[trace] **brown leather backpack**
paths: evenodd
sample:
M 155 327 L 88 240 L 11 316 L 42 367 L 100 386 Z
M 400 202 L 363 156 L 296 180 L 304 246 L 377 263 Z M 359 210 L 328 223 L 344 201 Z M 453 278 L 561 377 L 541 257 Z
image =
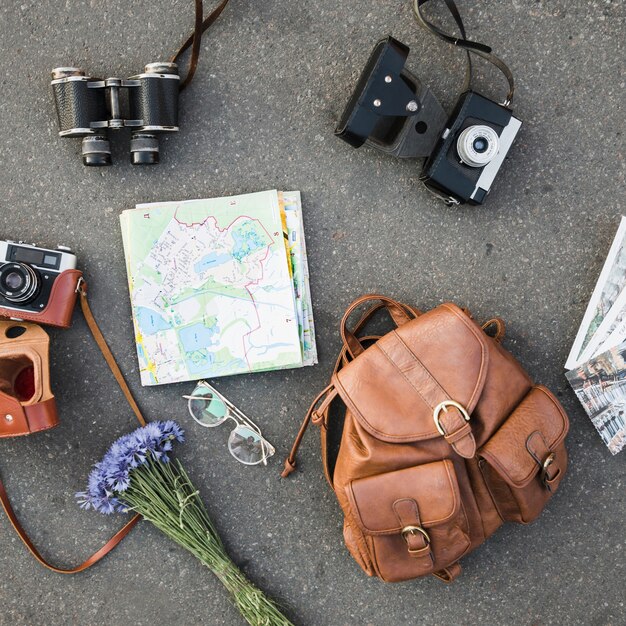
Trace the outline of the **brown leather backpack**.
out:
M 514 357 L 501 346 L 505 324 L 497 318 L 480 327 L 466 311 L 453 304 L 444 304 L 426 313 L 382 296 L 369 294 L 351 303 L 341 323 L 343 348 L 329 386 L 315 400 L 304 421 L 282 475 L 287 476 L 295 467 L 295 454 L 310 420 L 320 427 L 324 471 L 344 513 L 344 538 L 350 553 L 367 574 L 389 582 L 403 581 L 432 573 L 449 583 L 460 574 L 459 560 L 481 544 L 506 521 L 527 524 L 536 518 L 559 486 L 568 465 L 564 441 L 570 424 L 562 406 L 547 388 L 534 383 Z M 338 453 L 329 455 L 327 441 L 331 404 L 339 398 L 346 407 Z M 384 306 L 398 327 L 382 337 L 356 338 L 365 323 Z M 379 301 L 364 314 L 352 333 L 347 328 L 348 317 L 358 306 L 370 301 Z

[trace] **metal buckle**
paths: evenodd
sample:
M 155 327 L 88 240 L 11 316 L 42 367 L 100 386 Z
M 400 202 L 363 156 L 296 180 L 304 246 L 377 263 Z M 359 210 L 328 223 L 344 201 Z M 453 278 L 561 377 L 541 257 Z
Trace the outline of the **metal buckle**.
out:
M 433 412 L 433 418 L 437 429 L 439 433 L 443 436 L 447 435 L 446 434 L 441 425 L 439 420 L 439 416 L 442 410 L 447 413 L 448 411 L 447 407 L 450 406 L 454 407 L 459 410 L 459 411 L 466 422 L 470 422 L 470 416 L 467 411 L 462 405 L 457 402 L 451 400 L 447 400 L 442 402 L 436 406 Z
M 82 295 L 86 294 L 82 288 L 83 283 L 85 282 L 83 277 L 82 276 L 77 280 L 77 285 L 75 291 L 77 293 Z
M 401 533 L 408 546 L 408 541 L 406 535 L 409 534 L 414 535 L 417 533 L 421 534 L 425 539 L 428 546 L 431 542 L 428 534 L 422 527 L 409 525 L 403 528 Z
M 555 453 L 550 453 L 543 462 L 542 467 L 541 479 L 543 484 L 546 485 L 548 480 L 548 476 L 547 473 L 549 468 L 554 462 L 556 457 Z

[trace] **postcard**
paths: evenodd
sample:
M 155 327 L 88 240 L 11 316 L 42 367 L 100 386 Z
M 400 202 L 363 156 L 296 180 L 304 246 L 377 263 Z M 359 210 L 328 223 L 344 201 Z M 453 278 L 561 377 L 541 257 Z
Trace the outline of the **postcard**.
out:
M 569 382 L 602 439 L 612 454 L 616 454 L 626 446 L 626 341 L 607 351 L 574 369 L 566 374 Z

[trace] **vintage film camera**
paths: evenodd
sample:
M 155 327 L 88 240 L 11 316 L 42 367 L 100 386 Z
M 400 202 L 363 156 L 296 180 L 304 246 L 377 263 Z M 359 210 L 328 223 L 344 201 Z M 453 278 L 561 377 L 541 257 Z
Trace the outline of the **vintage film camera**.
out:
M 377 43 L 338 124 L 335 134 L 356 148 L 364 144 L 398 157 L 426 157 L 420 179 L 428 189 L 449 205 L 469 204 L 482 205 L 521 126 L 521 122 L 507 106 L 513 94 L 513 79 L 507 67 L 487 46 L 467 40 L 460 16 L 453 14 L 462 33 L 462 39 L 450 37 L 424 19 L 420 9 L 425 0 L 415 0 L 414 9 L 419 23 L 440 38 L 466 50 L 468 57 L 468 74 L 465 88 L 449 118 L 426 85 L 404 67 L 410 50 L 407 46 L 390 36 Z M 470 52 L 486 58 L 503 71 L 509 80 L 510 90 L 505 103 L 499 104 L 469 89 L 471 78 Z
M 69 327 L 83 272 L 76 269 L 77 261 L 76 256 L 66 247 L 60 246 L 55 250 L 44 249 L 32 244 L 26 244 L 22 242 L 0 241 L 0 316 L 21 321 L 25 320 L 58 327 Z
M 91 166 L 111 165 L 111 154 L 108 131 L 128 127 L 132 129 L 130 144 L 131 164 L 155 164 L 159 162 L 159 151 L 158 134 L 178 131 L 178 105 L 180 77 L 176 63 L 158 62 L 146 65 L 144 72 L 128 79 L 113 78 L 99 79 L 86 76 L 82 69 L 71 67 L 58 67 L 53 70 L 51 83 L 57 112 L 61 137 L 82 137 L 82 155 L 84 165 Z M 128 93 L 128 115 L 122 114 L 121 89 L 126 89 Z

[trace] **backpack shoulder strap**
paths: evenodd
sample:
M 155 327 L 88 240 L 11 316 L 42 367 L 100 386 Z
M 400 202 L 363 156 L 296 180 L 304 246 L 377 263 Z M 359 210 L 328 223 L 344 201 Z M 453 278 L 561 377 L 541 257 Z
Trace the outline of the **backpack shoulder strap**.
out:
M 358 334 L 377 312 L 384 308 L 388 311 L 397 327 L 420 315 L 420 311 L 408 305 L 378 294 L 368 294 L 357 299 L 349 306 L 341 321 L 340 328 L 343 344 L 335 365 L 333 376 L 344 366 L 348 363 L 350 358 L 354 358 L 364 350 L 363 342 L 369 342 L 379 340 L 379 336 L 370 336 L 358 338 Z M 308 426 L 311 422 L 320 426 L 321 438 L 321 450 L 324 473 L 329 485 L 333 487 L 328 455 L 327 436 L 328 413 L 331 405 L 338 394 L 332 382 L 317 396 L 309 408 L 294 442 L 290 453 L 284 463 L 284 468 L 281 475 L 284 479 L 296 469 L 296 455 Z M 364 303 L 374 303 L 367 309 L 351 331 L 347 327 L 349 318 L 354 311 Z
M 15 531 L 36 560 L 45 567 L 54 572 L 62 574 L 74 574 L 84 571 L 99 561 L 118 545 L 140 519 L 141 515 L 136 515 L 124 526 L 103 546 L 82 563 L 76 567 L 64 569 L 50 564 L 39 552 L 18 519 L 12 506 L 3 483 L 0 478 L 0 502 Z M 138 421 L 142 426 L 147 424 L 129 388 L 115 359 L 100 330 L 88 304 L 86 284 L 80 277 L 77 287 L 82 311 L 91 332 L 108 365 Z

